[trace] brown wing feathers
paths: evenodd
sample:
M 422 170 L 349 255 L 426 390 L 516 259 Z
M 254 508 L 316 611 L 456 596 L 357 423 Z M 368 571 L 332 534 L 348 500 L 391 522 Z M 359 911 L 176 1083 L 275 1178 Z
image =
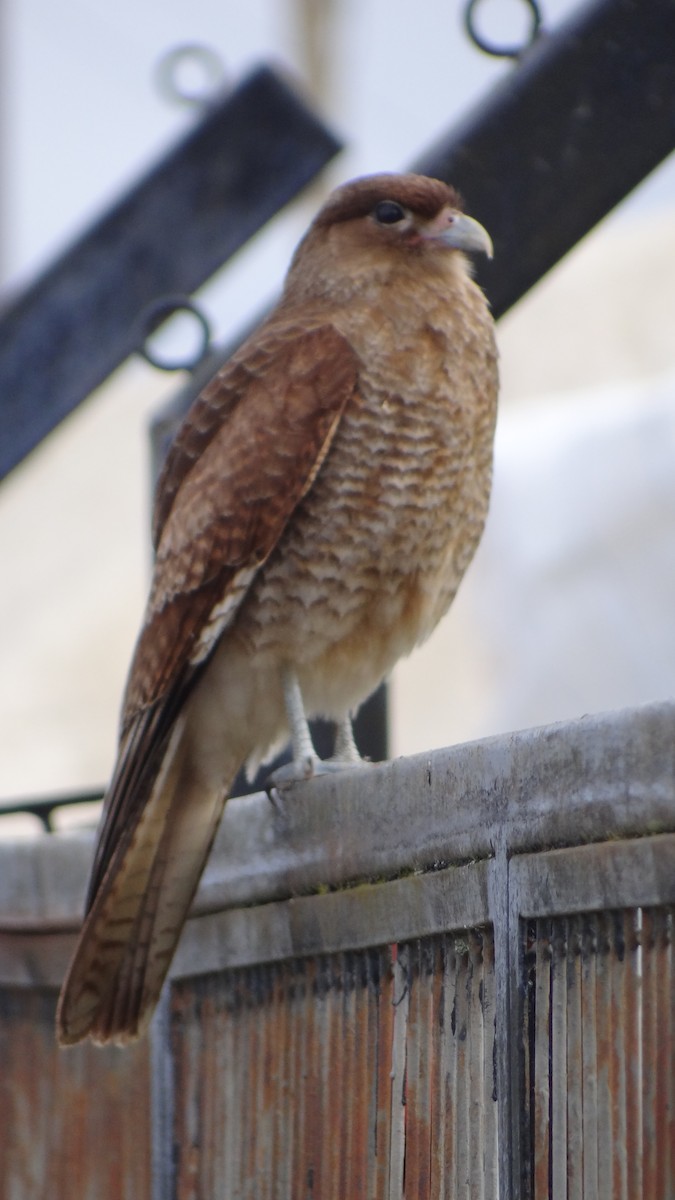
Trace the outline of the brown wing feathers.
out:
M 106 800 L 88 899 L 88 917 L 63 991 L 57 1017 L 60 1038 L 65 1044 L 90 1034 L 97 1040 L 124 1040 L 139 1033 L 154 1005 L 219 821 L 228 779 L 209 793 L 191 773 L 178 738 L 181 710 L 224 626 L 231 621 L 256 571 L 274 549 L 293 511 L 313 481 L 356 384 L 357 360 L 344 339 L 328 325 L 305 330 L 286 323 L 281 330 L 264 330 L 212 383 L 180 430 L 161 477 L 154 517 L 158 542 L 154 578 L 144 626 L 136 648 L 124 701 L 118 762 Z M 233 776 L 241 762 L 230 765 Z

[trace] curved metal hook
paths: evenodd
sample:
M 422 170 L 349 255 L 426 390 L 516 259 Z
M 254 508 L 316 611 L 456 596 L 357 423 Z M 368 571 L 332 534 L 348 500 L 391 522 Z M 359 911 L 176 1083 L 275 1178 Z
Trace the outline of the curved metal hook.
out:
M 464 14 L 464 26 L 469 37 L 480 50 L 491 56 L 509 58 L 518 58 L 531 47 L 540 34 L 542 23 L 541 9 L 537 0 L 523 0 L 530 13 L 530 28 L 529 35 L 522 45 L 501 45 L 487 41 L 478 31 L 475 24 L 475 12 L 481 0 L 468 0 Z
M 213 97 L 222 89 L 226 76 L 223 60 L 218 53 L 208 46 L 198 43 L 185 43 L 166 52 L 157 63 L 155 75 L 158 88 L 161 94 L 172 102 L 190 106 L 203 107 L 209 104 Z M 180 70 L 186 66 L 196 67 L 203 78 L 203 86 L 195 88 L 186 88 L 180 81 Z
M 162 371 L 194 370 L 208 353 L 211 343 L 211 327 L 207 317 L 199 306 L 189 296 L 177 295 L 160 298 L 147 307 L 141 315 L 138 353 L 152 366 Z M 163 359 L 153 351 L 149 345 L 149 340 L 161 325 L 177 312 L 189 312 L 195 317 L 201 330 L 201 342 L 194 354 L 182 359 Z

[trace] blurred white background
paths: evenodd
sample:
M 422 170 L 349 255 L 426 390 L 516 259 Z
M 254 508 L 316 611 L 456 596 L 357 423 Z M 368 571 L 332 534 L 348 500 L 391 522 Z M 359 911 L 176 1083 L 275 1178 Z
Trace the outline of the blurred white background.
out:
M 426 647 L 397 669 L 393 682 L 393 753 L 400 754 L 673 694 L 675 652 L 675 334 L 675 166 L 671 159 L 499 324 L 503 382 L 492 509 L 486 536 L 452 611 Z M 176 44 L 202 42 L 217 51 L 233 84 L 263 59 L 285 65 L 348 145 L 321 181 L 267 229 L 200 294 L 219 340 L 233 334 L 276 293 L 295 243 L 327 187 L 359 173 L 404 168 L 513 68 L 481 54 L 462 32 L 462 3 L 444 0 L 358 0 L 195 0 L 189 5 L 173 0 L 5 0 L 2 34 L 2 100 L 0 262 L 6 295 L 35 273 L 136 178 L 195 119 L 192 111 L 167 103 L 154 83 L 157 61 Z M 0 487 L 1 611 L 0 642 L 0 798 L 66 792 L 104 783 L 112 763 L 121 690 L 144 601 L 149 569 L 149 420 L 180 382 L 130 361 Z M 485 5 L 486 33 L 516 41 L 526 26 L 521 0 L 495 0 Z M 542 0 L 546 25 L 551 29 L 577 6 L 568 0 Z

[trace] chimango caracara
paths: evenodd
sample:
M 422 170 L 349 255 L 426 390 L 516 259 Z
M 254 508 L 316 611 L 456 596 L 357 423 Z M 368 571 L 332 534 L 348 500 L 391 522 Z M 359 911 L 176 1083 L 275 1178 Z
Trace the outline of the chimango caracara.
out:
M 478 543 L 488 508 L 497 387 L 493 324 L 483 294 L 472 280 L 466 251 L 492 252 L 489 236 L 477 222 L 462 213 L 458 196 L 447 184 L 413 174 L 364 177 L 337 189 L 316 217 L 294 255 L 279 304 L 198 397 L 175 438 L 159 481 L 154 514 L 155 564 L 151 591 L 124 698 L 118 758 L 105 803 L 83 927 L 60 999 L 57 1033 L 61 1042 L 133 1040 L 149 1023 L 216 831 L 231 782 L 242 763 L 259 760 L 290 731 L 295 761 L 280 782 L 358 760 L 349 716 L 400 659 L 428 636 L 448 608 Z M 336 722 L 336 755 L 329 765 L 318 763 L 305 715 L 320 714 Z

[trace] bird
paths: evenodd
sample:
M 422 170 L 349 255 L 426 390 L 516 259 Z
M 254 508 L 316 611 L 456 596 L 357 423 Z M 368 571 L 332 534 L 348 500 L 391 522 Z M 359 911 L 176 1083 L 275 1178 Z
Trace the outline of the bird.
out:
M 133 656 L 122 707 L 117 759 L 105 798 L 82 926 L 56 1009 L 58 1042 L 133 1043 L 149 1024 L 212 844 L 233 779 L 243 764 L 257 766 L 290 732 L 293 760 L 275 780 L 283 788 L 326 771 L 359 764 L 350 718 L 399 661 L 427 638 L 448 608 L 479 542 L 489 505 L 498 386 L 494 324 L 485 295 L 473 279 L 471 253 L 493 255 L 489 236 L 448 183 L 412 173 L 361 176 L 333 190 L 293 254 L 278 304 L 197 396 L 173 440 L 158 481 L 153 513 L 154 569 L 147 607 Z M 313 748 L 307 719 L 318 714 L 336 723 L 334 760 L 321 763 Z

